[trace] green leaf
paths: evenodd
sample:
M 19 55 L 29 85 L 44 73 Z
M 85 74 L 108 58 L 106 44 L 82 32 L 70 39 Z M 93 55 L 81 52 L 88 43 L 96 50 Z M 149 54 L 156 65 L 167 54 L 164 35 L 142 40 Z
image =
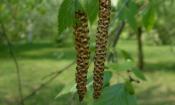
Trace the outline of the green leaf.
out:
M 85 11 L 84 8 L 84 4 L 83 6 L 84 0 L 83 1 L 79 0 L 74 0 L 75 2 L 75 11 Z
M 121 10 L 121 14 L 119 15 L 119 19 L 122 20 L 126 20 L 128 24 L 129 24 L 132 29 L 136 30 L 138 26 L 137 20 L 136 19 L 136 15 L 138 12 L 138 8 L 137 4 L 133 1 L 131 1 L 133 0 L 129 1 L 128 5 L 126 5 L 126 7 Z
M 118 18 L 122 21 L 125 21 L 127 16 L 126 13 L 127 15 L 126 10 L 127 12 L 127 6 L 126 8 L 128 1 L 129 0 L 119 0 L 117 4 L 117 10 L 116 14 L 118 15 L 115 15 L 120 17 Z
M 94 22 L 97 17 L 99 10 L 99 1 L 97 0 L 86 0 L 86 9 L 85 10 L 88 16 L 88 18 L 91 24 Z
M 76 92 L 76 84 L 72 85 L 71 87 L 67 87 L 63 89 L 60 93 L 57 94 L 55 98 L 57 98 L 63 95 L 70 93 L 72 93 L 72 94 Z
M 134 15 L 130 12 L 128 12 L 127 15 L 127 21 L 130 26 L 133 30 L 137 30 L 137 22 L 135 16 L 136 15 Z
M 109 65 L 110 69 L 111 69 L 118 72 L 126 71 L 131 70 L 134 66 L 134 62 L 132 60 L 128 59 L 127 61 L 126 59 L 126 62 L 119 64 L 111 64 Z
M 58 20 L 58 29 L 59 35 L 67 28 L 72 26 L 74 22 L 75 18 L 74 15 L 75 17 L 75 4 L 74 0 L 64 0 L 61 5 L 59 9 Z
M 60 97 L 60 96 L 65 94 L 72 93 L 73 94 L 77 92 L 76 85 L 78 84 L 74 83 L 71 87 L 67 87 L 62 90 L 63 91 L 59 93 L 56 97 L 56 98 Z M 88 78 L 87 87 L 88 90 L 92 88 L 93 84 L 93 77 L 92 76 Z
M 126 13 L 127 9 L 125 8 L 124 8 L 120 10 L 119 15 L 119 20 L 124 21 L 127 19 L 127 11 Z
M 155 23 L 156 19 L 156 12 L 154 7 L 150 5 L 149 7 L 148 5 L 148 7 L 145 11 L 143 15 L 143 20 L 142 18 L 143 24 L 144 26 L 147 31 L 150 31 L 153 27 Z
M 97 0 L 79 0 L 80 3 L 83 8 L 83 9 L 87 15 L 89 20 L 92 25 L 93 23 L 97 17 L 99 9 L 99 1 Z
M 94 102 L 94 105 L 137 105 L 136 97 L 135 96 L 130 94 L 126 91 L 125 86 L 124 84 L 117 84 L 115 85 L 114 85 L 104 89 L 100 98 Z
M 132 71 L 135 75 L 137 77 L 140 79 L 145 81 L 146 79 L 146 78 L 142 72 L 140 72 L 142 71 L 137 68 L 133 68 Z
M 110 85 L 110 81 L 112 77 L 112 72 L 110 71 L 105 71 L 104 74 L 104 78 L 103 82 L 104 88 L 109 86 Z
M 127 80 L 126 79 L 125 86 L 126 91 L 132 95 L 136 94 L 135 93 L 134 87 L 133 86 L 131 82 Z
M 129 60 L 127 59 L 133 60 L 132 56 L 131 55 L 131 54 L 124 50 L 121 50 L 122 55 L 124 56 L 125 60 Z
M 137 14 L 139 9 L 138 8 L 137 4 L 134 2 L 136 0 L 130 0 L 129 5 L 128 3 L 128 7 L 130 14 L 135 15 Z

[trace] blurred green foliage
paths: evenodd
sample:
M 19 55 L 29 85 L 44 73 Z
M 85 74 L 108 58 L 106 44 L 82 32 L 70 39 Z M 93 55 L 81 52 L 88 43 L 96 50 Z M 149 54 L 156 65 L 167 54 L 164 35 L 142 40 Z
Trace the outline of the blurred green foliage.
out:
M 61 6 L 59 5 L 64 2 L 61 0 L 24 0 L 26 1 L 20 0 L 1 0 L 0 5 L 0 23 L 5 25 L 8 35 L 12 40 L 17 41 L 27 41 L 32 42 L 32 40 L 43 39 L 56 39 L 61 42 L 66 39 L 61 36 L 69 37 L 69 35 L 63 33 L 60 35 L 58 35 L 58 30 L 64 30 L 66 26 L 66 22 L 70 23 L 69 21 L 73 20 L 73 16 L 65 15 L 65 13 L 70 14 L 71 8 L 75 5 L 70 5 L 68 9 L 65 5 Z M 149 33 L 145 32 L 144 38 L 148 43 L 152 42 L 156 44 L 174 44 L 174 35 L 175 31 L 173 27 L 174 23 L 173 17 L 175 16 L 173 11 L 175 7 L 175 2 L 172 0 L 132 0 L 120 0 L 118 1 L 112 0 L 113 6 L 112 11 L 112 23 L 110 29 L 114 29 L 119 22 L 119 21 L 126 20 L 130 27 L 135 30 L 136 28 L 142 26 L 146 28 L 144 29 L 149 31 Z M 88 14 L 89 19 L 91 23 L 96 20 L 96 16 L 98 12 L 98 3 L 95 1 L 89 1 L 85 3 L 80 0 L 78 0 L 84 9 Z M 125 32 L 129 38 L 133 36 L 129 34 L 133 32 L 128 26 Z M 2 35 L 0 35 L 0 39 L 2 43 Z M 0 27 L 0 33 L 2 33 L 2 29 Z M 93 30 L 96 26 L 94 23 Z M 69 2 L 68 0 L 63 1 L 65 2 Z M 63 19 L 59 20 L 61 16 Z M 61 7 L 65 7 L 62 10 Z M 66 12 L 63 10 L 69 10 Z M 58 12 L 60 8 L 60 13 Z
M 145 45 L 144 49 L 145 53 L 146 64 L 144 73 L 146 76 L 147 81 L 137 84 L 132 82 L 138 101 L 138 105 L 163 105 L 167 104 L 170 105 L 174 105 L 175 101 L 175 97 L 174 95 L 175 91 L 174 87 L 175 85 L 174 81 L 175 81 L 174 75 L 175 75 L 174 69 L 175 67 L 174 52 L 172 52 L 169 46 L 155 46 Z M 46 75 L 61 69 L 65 67 L 75 59 L 75 51 L 72 46 L 73 42 L 68 43 L 62 47 L 56 47 L 54 43 L 45 42 L 39 41 L 41 42 L 34 42 L 32 45 L 28 44 L 16 44 L 14 47 L 19 64 L 22 76 L 22 81 L 24 93 L 24 96 L 28 95 L 35 89 L 45 80 L 41 79 Z M 56 105 L 69 105 L 74 102 L 72 98 L 72 93 L 63 94 L 55 99 L 56 95 L 59 93 L 69 92 L 75 84 L 75 64 L 73 66 L 56 78 L 53 82 L 49 84 L 44 88 L 39 91 L 34 95 L 25 101 L 26 104 L 35 105 L 49 105 L 47 104 Z M 4 45 L 0 45 L 0 105 L 6 105 L 11 104 L 16 105 L 18 98 L 16 77 L 15 74 L 15 66 L 13 61 L 6 46 Z M 126 70 L 121 72 L 117 72 L 117 68 L 112 70 L 113 67 L 109 67 L 111 68 L 105 73 L 107 79 L 104 80 L 110 81 L 111 87 L 106 86 L 105 93 L 106 94 L 111 91 L 114 93 L 118 89 L 122 91 L 117 91 L 116 94 L 111 94 L 113 95 L 108 98 L 112 97 L 114 98 L 113 102 L 114 102 L 121 97 L 125 97 L 129 94 L 123 89 L 127 89 L 127 92 L 133 93 L 132 86 L 128 83 L 126 79 L 129 78 L 125 75 Z M 120 40 L 118 45 L 117 50 L 125 49 L 132 56 L 134 62 L 136 59 L 136 44 L 134 40 Z M 119 61 L 116 65 L 122 65 L 125 59 L 122 53 L 119 53 Z M 92 85 L 92 75 L 93 65 L 91 65 L 89 71 L 89 85 Z M 89 91 L 86 97 L 86 101 L 92 102 L 92 91 Z M 116 85 L 116 83 L 121 83 L 125 83 L 121 85 Z M 127 95 L 121 96 L 124 92 Z M 128 55 L 124 53 L 127 57 L 128 59 Z M 111 73 L 112 71 L 112 79 L 111 77 Z M 120 97 L 115 97 L 117 95 Z
M 93 0 L 86 1 L 78 0 L 78 3 L 73 0 L 2 0 L 0 2 L 0 25 L 4 25 L 7 30 L 3 30 L 0 26 L 0 44 L 4 43 L 3 35 L 4 31 L 10 38 L 10 40 L 16 42 L 15 50 L 22 66 L 22 73 L 28 77 L 23 77 L 25 82 L 23 85 L 29 81 L 29 85 L 37 84 L 41 82 L 38 77 L 50 72 L 48 70 L 55 68 L 75 59 L 75 52 L 72 47 L 74 43 L 72 41 L 73 37 L 71 28 L 74 23 L 74 13 L 77 9 L 81 9 L 87 13 L 91 27 L 91 48 L 94 52 L 95 46 L 94 44 L 95 40 L 94 35 L 96 31 L 96 27 L 98 11 L 98 2 Z M 136 53 L 133 47 L 133 42 L 130 43 L 129 41 L 136 38 L 135 34 L 138 27 L 143 27 L 144 31 L 144 42 L 158 45 L 163 44 L 174 44 L 175 36 L 174 22 L 173 18 L 175 17 L 173 10 L 175 9 L 175 2 L 172 0 L 123 0 L 117 1 L 113 0 L 112 9 L 110 31 L 115 31 L 120 22 L 122 21 L 126 22 L 126 28 L 121 38 L 126 39 L 127 46 L 123 43 L 119 46 L 123 49 L 117 49 L 119 54 L 119 62 L 107 63 L 106 70 L 104 77 L 104 91 L 100 99 L 95 103 L 93 103 L 92 94 L 92 75 L 91 73 L 88 85 L 88 93 L 84 103 L 91 105 L 93 104 L 98 105 L 112 105 L 117 102 L 120 105 L 136 105 L 135 91 L 135 84 L 132 83 L 128 77 L 132 76 L 134 79 L 143 80 L 143 81 L 147 79 L 139 69 L 135 65 L 135 59 Z M 54 92 L 50 94 L 46 90 L 46 94 L 50 98 L 49 102 L 46 102 L 47 96 L 44 97 L 36 96 L 36 100 L 31 100 L 26 103 L 32 104 L 36 103 L 40 105 L 44 103 L 50 104 L 58 92 L 60 92 L 56 100 L 62 100 L 65 102 L 56 102 L 52 104 L 54 105 L 57 103 L 64 104 L 68 97 L 72 101 L 72 96 L 76 92 L 74 78 L 74 72 L 68 73 L 61 76 L 59 82 L 64 84 L 55 85 L 57 82 L 53 84 Z M 147 56 L 146 62 L 148 66 L 147 70 L 154 68 L 160 70 L 162 65 L 157 63 L 165 63 L 173 62 L 169 65 L 164 69 L 174 70 L 174 61 L 172 54 L 174 50 L 170 51 L 167 46 L 154 48 L 146 45 L 146 58 Z M 0 57 L 0 62 L 2 62 L 0 68 L 5 71 L 0 71 L 0 75 L 5 74 L 9 76 L 9 80 L 14 81 L 14 72 L 10 73 L 13 67 L 8 64 L 12 63 L 8 54 L 7 46 L 3 45 L 0 45 L 0 50 L 2 50 Z M 2 76 L 2 85 L 4 94 L 0 96 L 0 103 L 6 103 L 1 98 L 11 102 L 9 94 L 12 95 L 12 99 L 16 100 L 17 96 L 13 96 L 15 90 L 10 87 L 14 87 L 15 83 L 6 82 L 8 77 L 6 76 Z M 58 43 L 60 45 L 52 45 L 44 42 L 45 40 Z M 119 76 L 121 77 L 119 82 L 110 82 L 115 79 L 121 74 L 125 76 Z M 28 86 L 25 86 L 25 95 L 29 92 Z M 18 42 L 26 43 L 26 41 L 34 44 L 22 44 Z M 41 99 L 44 102 L 34 102 Z M 37 81 L 33 80 L 33 77 L 37 79 Z M 31 90 L 37 87 L 33 86 Z M 38 70 L 37 74 L 33 73 Z M 163 52 L 165 56 L 161 56 Z M 158 74 L 156 78 L 160 78 Z M 3 95 L 8 93 L 6 97 Z M 69 44 L 68 39 L 71 43 L 69 46 Z M 37 41 L 42 41 L 40 42 L 34 43 Z M 30 77 L 29 74 L 34 76 Z M 77 103 L 75 98 L 74 102 Z M 58 65 L 57 61 L 60 61 Z M 67 77 L 71 77 L 68 80 Z M 143 104 L 145 102 L 139 102 Z M 10 93 L 7 92 L 10 90 Z M 152 84 L 154 84 L 154 80 Z
M 57 13 L 59 5 L 61 1 L 52 0 L 46 1 L 48 0 L 1 0 L 0 5 L 0 24 L 4 24 L 4 25 L 6 28 L 7 32 L 6 32 L 11 39 L 11 40 L 18 41 L 25 41 L 39 39 L 45 39 L 47 38 L 54 39 L 57 33 Z

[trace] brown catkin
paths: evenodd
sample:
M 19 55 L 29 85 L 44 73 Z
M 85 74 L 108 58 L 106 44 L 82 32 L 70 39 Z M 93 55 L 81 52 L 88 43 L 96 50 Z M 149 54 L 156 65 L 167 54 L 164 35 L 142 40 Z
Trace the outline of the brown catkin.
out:
M 79 97 L 79 100 L 82 101 L 87 91 L 86 85 L 87 81 L 87 71 L 89 67 L 89 58 L 90 54 L 89 49 L 89 39 L 88 35 L 89 31 L 88 26 L 88 21 L 87 17 L 85 13 L 80 11 L 77 11 L 75 14 L 76 21 L 76 25 L 74 27 L 75 43 L 76 47 L 75 48 L 77 52 L 77 65 L 76 69 L 77 71 L 76 76 L 76 80 L 77 86 L 76 86 Z
M 107 49 L 108 32 L 108 29 L 110 21 L 110 13 L 111 1 L 109 0 L 99 0 L 100 7 L 99 10 L 99 18 L 97 31 L 96 40 L 96 51 L 94 65 L 95 66 L 94 69 L 94 80 L 93 84 L 94 92 L 93 97 L 94 95 L 94 99 L 98 99 L 101 94 L 101 93 L 103 86 L 103 79 L 104 65 L 106 57 Z

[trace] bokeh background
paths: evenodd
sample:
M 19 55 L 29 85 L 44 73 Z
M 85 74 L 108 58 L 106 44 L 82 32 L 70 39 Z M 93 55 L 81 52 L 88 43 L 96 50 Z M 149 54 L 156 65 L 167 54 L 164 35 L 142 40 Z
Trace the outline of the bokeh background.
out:
M 71 28 L 66 29 L 62 34 L 58 34 L 59 27 L 58 26 L 59 9 L 63 0 L 0 0 L 0 105 L 19 105 L 20 101 L 20 94 L 19 90 L 22 90 L 22 96 L 26 105 L 71 105 L 72 101 L 72 95 L 69 93 L 62 94 L 55 98 L 58 94 L 72 87 L 75 83 L 76 63 L 75 65 L 76 55 L 74 37 Z M 112 6 L 111 24 L 109 30 L 109 40 L 108 55 L 112 54 L 107 63 L 112 62 L 117 65 L 118 63 L 123 62 L 123 51 L 132 58 L 134 65 L 142 65 L 141 70 L 146 77 L 146 81 L 142 81 L 134 84 L 135 93 L 139 104 L 138 105 L 175 105 L 175 30 L 174 26 L 175 22 L 175 0 L 130 0 L 135 4 L 127 4 L 128 0 L 112 0 Z M 93 60 L 95 44 L 95 38 L 97 23 L 96 19 L 94 23 L 90 27 L 90 39 L 91 57 Z M 111 84 L 122 81 L 123 74 L 113 72 L 113 75 L 110 81 Z M 90 75 L 92 74 L 93 66 L 93 62 L 91 62 L 90 69 Z M 143 59 L 138 56 L 141 50 Z M 141 49 L 140 49 L 139 40 L 142 44 Z M 20 84 L 23 89 L 18 89 Z M 17 69 L 20 71 L 17 74 Z M 20 81 L 18 74 L 20 74 Z M 16 67 L 15 61 L 18 66 Z

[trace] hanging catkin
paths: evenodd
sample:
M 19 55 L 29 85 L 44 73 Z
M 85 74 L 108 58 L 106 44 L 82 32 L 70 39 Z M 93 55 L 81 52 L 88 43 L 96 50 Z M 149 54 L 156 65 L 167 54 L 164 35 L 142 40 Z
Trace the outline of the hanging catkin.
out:
M 110 11 L 111 1 L 109 0 L 99 0 L 99 6 L 100 4 L 99 13 L 99 18 L 97 32 L 98 30 L 96 37 L 96 51 L 94 65 L 95 66 L 94 71 L 94 81 L 93 85 L 94 91 L 94 98 L 97 99 L 98 99 L 101 93 L 101 91 L 103 87 L 103 79 L 104 65 L 106 56 L 107 48 L 108 33 L 108 29 L 110 20 Z
M 89 49 L 89 42 L 88 44 L 89 40 L 88 33 L 89 33 L 88 26 L 88 22 L 86 14 L 83 12 L 79 11 L 75 13 L 76 23 L 76 24 L 74 28 L 75 42 L 77 54 L 77 65 L 76 69 L 77 71 L 76 75 L 77 91 L 79 96 L 79 100 L 82 101 L 86 93 L 87 89 L 86 90 L 87 76 L 87 72 L 89 65 L 89 58 L 90 54 Z

